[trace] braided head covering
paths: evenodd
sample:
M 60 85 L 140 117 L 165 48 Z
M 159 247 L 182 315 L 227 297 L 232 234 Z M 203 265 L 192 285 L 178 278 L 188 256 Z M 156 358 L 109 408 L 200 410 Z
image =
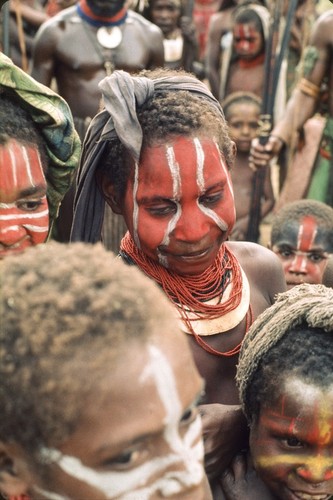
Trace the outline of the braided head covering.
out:
M 57 216 L 60 204 L 71 184 L 78 164 L 81 147 L 80 140 L 74 126 L 72 115 L 68 105 L 64 99 L 47 87 L 39 83 L 18 67 L 4 54 L 0 53 L 0 94 L 3 89 L 9 94 L 13 95 L 21 107 L 27 111 L 44 140 L 45 150 L 49 160 L 46 174 L 47 186 L 47 194 L 50 220 L 49 231 L 50 235 L 53 222 Z
M 213 96 L 204 83 L 192 76 L 182 73 L 175 75 L 174 73 L 154 79 L 143 76 L 133 76 L 123 71 L 115 71 L 112 75 L 103 79 L 99 85 L 103 95 L 105 105 L 105 109 L 94 117 L 89 127 L 84 141 L 81 162 L 79 169 L 77 189 L 74 205 L 74 216 L 71 237 L 71 241 L 82 241 L 94 243 L 100 240 L 105 204 L 103 196 L 96 183 L 95 174 L 107 140 L 117 136 L 122 143 L 132 156 L 135 162 L 139 162 L 143 138 L 142 130 L 137 115 L 137 109 L 159 92 L 189 91 L 213 105 L 224 120 L 224 115 L 220 104 Z
M 333 333 L 333 289 L 320 285 L 301 284 L 286 292 L 279 294 L 275 303 L 261 314 L 252 325 L 244 340 L 240 354 L 236 378 L 240 396 L 244 411 L 249 421 L 251 416 L 247 410 L 248 392 L 255 374 L 259 367 L 260 363 L 264 361 L 266 354 L 291 330 L 301 324 L 305 323 L 311 328 L 317 328 L 327 332 Z

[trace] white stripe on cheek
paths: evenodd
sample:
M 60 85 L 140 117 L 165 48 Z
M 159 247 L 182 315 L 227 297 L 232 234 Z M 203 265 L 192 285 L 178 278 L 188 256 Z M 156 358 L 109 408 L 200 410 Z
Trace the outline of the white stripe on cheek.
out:
M 41 218 L 44 217 L 49 214 L 49 210 L 47 209 L 41 212 L 35 213 L 14 214 L 0 215 L 0 221 L 3 220 L 14 220 L 21 219 L 36 220 Z
M 147 500 L 158 491 L 164 496 L 168 496 L 179 493 L 187 487 L 198 485 L 201 481 L 204 473 L 202 464 L 203 458 L 203 444 L 200 439 L 201 427 L 201 420 L 199 416 L 190 426 L 183 440 L 180 435 L 178 428 L 182 409 L 178 394 L 174 374 L 172 369 L 163 353 L 154 346 L 149 346 L 149 362 L 139 379 L 143 383 L 148 378 L 155 380 L 156 388 L 166 412 L 165 420 L 166 428 L 164 435 L 165 440 L 169 446 L 171 453 L 165 454 L 126 472 L 99 472 L 84 465 L 78 458 L 64 455 L 57 450 L 45 448 L 41 450 L 41 455 L 44 461 L 57 464 L 64 472 L 73 477 L 104 493 L 108 499 L 131 500 Z M 149 486 L 139 488 L 142 484 L 147 484 L 151 478 L 159 474 L 159 478 Z M 172 466 L 177 466 L 177 470 L 172 471 Z M 186 465 L 186 470 L 180 469 Z M 50 500 L 54 499 L 49 495 Z M 55 495 L 54 500 L 58 500 Z
M 200 195 L 205 192 L 204 169 L 205 156 L 200 140 L 195 137 L 193 141 L 195 146 L 197 159 L 197 183 L 199 190 Z M 212 219 L 219 228 L 223 231 L 227 231 L 228 227 L 227 223 L 220 217 L 219 217 L 215 211 L 209 208 L 202 205 L 198 198 L 197 203 L 198 208 L 208 217 Z M 217 144 L 214 142 L 219 154 L 220 162 L 223 166 L 224 169 L 224 166 Z M 227 175 L 228 182 L 228 186 L 230 187 L 229 176 Z
M 177 207 L 176 213 L 170 220 L 165 231 L 163 239 L 160 244 L 166 246 L 170 243 L 170 233 L 174 230 L 181 215 L 181 206 L 179 201 L 181 194 L 181 179 L 180 174 L 179 165 L 176 161 L 175 157 L 174 148 L 171 146 L 166 146 L 166 153 L 167 163 L 170 170 L 171 177 L 173 186 L 173 200 Z M 159 262 L 163 267 L 168 267 L 168 262 L 167 257 L 161 255 L 158 251 L 158 256 Z

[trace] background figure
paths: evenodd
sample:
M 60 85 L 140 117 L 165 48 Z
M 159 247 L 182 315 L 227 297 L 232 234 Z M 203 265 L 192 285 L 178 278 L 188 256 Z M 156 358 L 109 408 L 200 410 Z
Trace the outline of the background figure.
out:
M 34 39 L 36 33 L 38 29 L 49 17 L 45 11 L 43 2 L 40 0 L 10 0 L 8 3 L 10 15 L 9 18 L 9 53 L 7 54 L 13 61 L 17 65 L 26 71 L 30 71 L 30 66 L 32 55 Z
M 95 500 L 164 497 L 210 500 L 211 496 L 203 466 L 203 447 L 200 418 L 197 406 L 203 390 L 203 382 L 196 369 L 186 340 L 179 332 L 176 321 L 170 317 L 170 305 L 162 292 L 139 271 L 128 267 L 99 245 L 67 245 L 51 242 L 26 251 L 22 256 L 8 257 L 2 278 L 0 347 L 2 355 L 0 367 L 0 402 L 1 410 L 0 433 L 0 488 L 7 495 L 26 495 L 32 499 L 65 498 L 69 500 Z
M 301 283 L 307 283 L 318 284 L 322 283 L 322 277 L 329 255 L 333 253 L 333 208 L 323 203 L 313 200 L 300 200 L 284 206 L 273 218 L 271 230 L 270 247 L 280 259 L 284 270 L 287 288 L 290 288 Z
M 168 68 L 175 69 L 181 68 L 187 71 L 197 73 L 200 67 L 202 77 L 203 67 L 199 62 L 198 42 L 195 27 L 191 19 L 182 14 L 184 9 L 180 0 L 151 0 L 148 5 L 145 17 L 158 26 L 164 34 L 164 66 Z
M 219 96 L 219 76 L 221 52 L 222 47 L 221 43 L 224 36 L 232 31 L 233 22 L 232 15 L 239 2 L 236 0 L 222 0 L 218 11 L 211 16 L 208 27 L 207 36 L 207 40 L 205 58 L 206 73 L 212 93 L 217 99 Z
M 231 171 L 231 177 L 235 196 L 236 218 L 236 222 L 231 235 L 231 239 L 245 241 L 249 223 L 249 216 L 252 192 L 254 172 L 249 167 L 249 154 L 252 140 L 256 137 L 258 131 L 259 121 L 259 117 L 261 110 L 261 99 L 254 94 L 245 92 L 238 92 L 229 95 L 222 105 L 228 125 L 231 139 L 235 141 L 237 152 L 234 165 Z M 271 210 L 274 204 L 274 197 L 272 185 L 270 177 L 270 171 L 267 171 L 261 208 L 261 218 L 263 219 Z
M 77 0 L 47 0 L 46 4 L 45 5 L 45 10 L 47 14 L 51 17 L 55 15 L 60 12 L 60 11 L 73 5 L 77 3 Z
M 125 261 L 140 268 L 152 279 L 160 285 L 172 303 L 184 334 L 188 337 L 197 366 L 206 383 L 203 404 L 206 456 L 206 469 L 212 477 L 220 472 L 247 440 L 246 429 L 239 410 L 235 376 L 238 353 L 245 334 L 253 319 L 274 301 L 275 293 L 285 290 L 284 277 L 279 260 L 271 251 L 257 244 L 227 241 L 235 221 L 235 209 L 230 174 L 235 152 L 221 106 L 202 82 L 185 72 L 161 69 L 150 72 L 145 71 L 136 77 L 118 71 L 100 83 L 106 108 L 93 119 L 85 139 L 78 180 L 72 236 L 73 240 L 93 242 L 99 240 L 105 202 L 117 213 L 122 214 L 129 229 L 121 243 L 120 254 Z
M 238 457 L 230 468 L 221 479 L 226 500 L 249 500 L 260 498 L 262 485 L 257 482 L 261 480 L 276 500 L 285 500 L 289 498 L 316 498 L 330 499 L 333 493 L 333 358 L 332 347 L 333 325 L 333 290 L 322 285 L 303 284 L 279 296 L 276 303 L 262 314 L 253 325 L 242 346 L 237 374 L 241 400 L 250 425 L 250 458 Z
M 32 76 L 49 87 L 54 77 L 60 95 L 66 99 L 73 114 L 77 130 L 82 140 L 92 117 L 99 111 L 101 104 L 101 95 L 98 84 L 107 74 L 111 74 L 114 69 L 121 69 L 132 72 L 147 68 L 162 66 L 164 61 L 163 36 L 159 28 L 140 15 L 126 8 L 123 0 L 108 2 L 97 0 L 79 0 L 76 5 L 64 10 L 42 25 L 36 36 L 33 59 Z M 73 189 L 67 196 L 62 208 L 54 236 L 58 241 L 68 241 L 72 219 L 73 199 Z M 105 234 L 106 240 L 115 239 L 108 246 L 117 251 L 119 247 L 119 242 L 124 233 L 124 226 L 121 217 L 108 218 L 108 230 L 112 235 L 110 239 Z
M 265 146 L 259 145 L 258 140 L 254 140 L 251 152 L 253 166 L 259 168 L 269 164 L 270 159 L 277 156 L 286 145 L 293 147 L 297 142 L 298 136 L 307 120 L 315 114 L 321 101 L 321 91 L 323 87 L 327 97 L 326 104 L 326 123 L 319 133 L 321 140 L 317 150 L 312 151 L 313 162 L 306 164 L 302 162 L 298 163 L 298 168 L 302 168 L 302 175 L 297 176 L 298 181 L 289 186 L 289 191 L 295 188 L 301 197 L 322 201 L 333 207 L 333 171 L 332 167 L 333 135 L 333 96 L 332 89 L 329 84 L 332 80 L 333 74 L 333 66 L 331 57 L 333 44 L 333 10 L 331 9 L 320 16 L 314 25 L 308 46 L 304 58 L 302 77 L 293 92 L 288 102 L 287 108 L 283 118 L 275 125 Z M 295 180 L 295 175 L 290 177 Z M 286 183 L 291 181 L 286 178 Z M 328 82 L 328 87 L 324 85 Z
M 80 155 L 80 141 L 75 130 L 71 113 L 66 102 L 51 90 L 38 83 L 19 68 L 7 57 L 0 53 L 0 259 L 13 252 L 20 252 L 28 247 L 45 241 L 57 216 L 60 204 L 73 179 Z
M 268 35 L 270 16 L 269 10 L 262 6 L 252 4 L 250 5 L 241 6 L 234 12 L 234 20 L 230 45 L 226 47 L 222 54 L 222 58 L 220 72 L 219 95 L 219 100 L 223 100 L 230 94 L 237 91 L 249 91 L 261 97 L 263 96 L 265 45 Z

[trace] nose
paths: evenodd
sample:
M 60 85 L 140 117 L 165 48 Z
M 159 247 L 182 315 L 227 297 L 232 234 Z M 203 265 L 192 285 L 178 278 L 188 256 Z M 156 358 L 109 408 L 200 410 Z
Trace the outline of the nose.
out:
M 0 242 L 3 246 L 8 247 L 12 246 L 22 240 L 26 235 L 26 230 L 22 226 L 14 225 L 3 224 L 1 221 L 0 226 Z
M 324 482 L 333 480 L 333 461 L 331 456 L 317 455 L 308 463 L 298 467 L 297 472 L 298 476 L 300 477 L 308 483 L 311 483 L 313 486 L 318 488 L 322 486 Z
M 196 208 L 192 210 L 183 210 L 174 228 L 173 235 L 177 240 L 191 243 L 198 242 L 207 236 L 210 230 L 212 221 L 200 210 L 197 205 Z
M 295 255 L 295 256 L 291 262 L 289 269 L 289 272 L 296 274 L 307 274 L 307 257 L 304 255 Z

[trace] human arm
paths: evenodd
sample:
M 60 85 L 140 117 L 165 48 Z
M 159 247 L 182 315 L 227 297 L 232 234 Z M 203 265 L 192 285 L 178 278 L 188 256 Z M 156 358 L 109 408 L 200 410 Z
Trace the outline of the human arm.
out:
M 191 18 L 183 15 L 180 19 L 180 26 L 182 34 L 184 40 L 183 59 L 182 63 L 185 70 L 190 72 L 193 71 L 193 62 L 199 59 L 199 47 L 196 32 L 195 26 Z
M 309 118 L 313 115 L 316 110 L 319 97 L 319 90 L 325 75 L 327 75 L 331 62 L 330 58 L 332 41 L 333 15 L 322 15 L 315 24 L 307 50 L 302 78 L 289 99 L 284 117 L 274 127 L 266 145 L 261 145 L 258 139 L 254 139 L 252 143 L 250 158 L 250 163 L 253 168 L 259 168 L 268 165 L 271 159 L 279 154 L 285 144 L 290 144 L 294 135 L 298 133 Z
M 11 0 L 9 3 L 10 12 L 16 13 L 18 12 L 21 14 L 23 19 L 33 26 L 38 27 L 50 17 L 46 13 L 43 9 L 37 9 L 31 5 L 29 3 L 27 0 Z
M 248 454 L 242 453 L 235 456 L 230 465 L 223 473 L 219 479 L 219 485 L 221 490 L 220 498 L 227 500 L 273 500 L 274 496 L 269 491 L 257 474 L 252 465 L 250 457 Z
M 153 69 L 159 67 L 164 67 L 164 54 L 163 35 L 161 30 L 155 25 L 151 23 L 149 31 L 149 37 L 147 34 L 147 39 L 148 45 L 150 52 L 150 56 L 149 65 L 147 69 Z
M 55 53 L 59 35 L 57 31 L 58 27 L 57 24 L 54 24 L 52 19 L 42 25 L 37 32 L 35 38 L 33 49 L 31 76 L 41 83 L 47 86 L 50 86 L 55 70 Z
M 200 405 L 199 410 L 202 418 L 205 453 L 205 469 L 209 479 L 212 479 L 220 475 L 223 470 L 228 466 L 234 456 L 242 449 L 248 446 L 248 429 L 246 420 L 239 405 L 224 405 L 216 403 L 214 404 Z
M 217 13 L 212 15 L 209 25 L 207 40 L 205 63 L 206 67 L 206 74 L 213 94 L 218 100 L 219 92 L 219 85 L 220 79 L 219 75 L 221 51 L 221 39 L 223 34 L 225 33 L 222 22 L 222 12 Z

